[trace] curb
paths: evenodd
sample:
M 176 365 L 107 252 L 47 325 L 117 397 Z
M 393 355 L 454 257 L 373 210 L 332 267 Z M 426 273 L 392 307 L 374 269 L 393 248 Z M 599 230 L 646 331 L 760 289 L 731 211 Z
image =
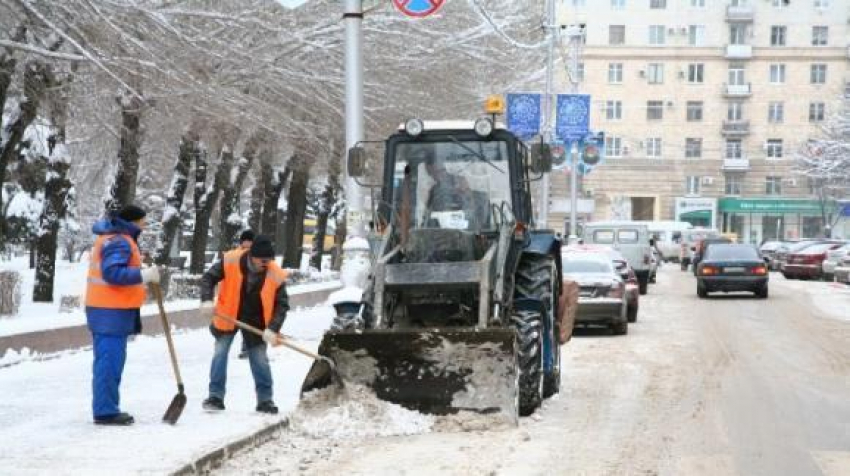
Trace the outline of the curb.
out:
M 24 347 L 35 353 L 45 354 L 87 347 L 92 345 L 91 335 L 86 324 L 69 327 L 45 330 L 0 337 L 0 358 L 9 350 L 21 351 Z M 200 317 L 197 310 L 174 311 L 168 314 L 169 322 L 175 329 L 196 329 L 206 327 L 209 321 Z M 329 295 L 341 288 L 335 287 L 327 289 L 290 295 L 290 304 L 293 310 L 298 308 L 315 306 L 326 302 Z M 142 335 L 151 336 L 156 336 L 164 334 L 159 314 L 142 316 Z
M 271 440 L 276 437 L 278 432 L 289 427 L 289 420 L 288 417 L 281 421 L 261 429 L 247 436 L 225 445 L 209 452 L 171 473 L 172 476 L 184 476 L 201 474 L 205 474 L 222 466 L 222 464 L 238 453 L 246 450 L 255 448 Z

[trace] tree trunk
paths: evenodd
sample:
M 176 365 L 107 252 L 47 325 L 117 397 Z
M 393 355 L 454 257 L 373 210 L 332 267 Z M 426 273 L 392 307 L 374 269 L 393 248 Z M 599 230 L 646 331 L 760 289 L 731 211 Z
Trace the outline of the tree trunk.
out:
M 334 236 L 334 253 L 331 268 L 335 271 L 340 271 L 342 266 L 343 248 L 347 233 L 347 224 L 344 210 L 340 210 L 338 213 L 336 223 L 336 232 Z
M 265 192 L 264 188 L 263 177 L 256 177 L 254 185 L 251 191 L 250 209 L 248 223 L 248 228 L 252 230 L 256 233 L 261 233 L 260 229 L 261 225 L 263 198 Z M 262 169 L 258 172 L 262 174 L 263 170 Z
M 274 238 L 277 234 L 278 212 L 278 205 L 281 194 L 291 174 L 291 170 L 288 166 L 282 171 L 264 163 L 263 167 L 264 197 L 263 195 L 262 214 L 260 228 L 262 234 Z
M 121 106 L 122 126 L 120 132 L 120 141 L 118 155 L 118 164 L 113 183 L 110 188 L 110 193 L 106 205 L 106 212 L 116 211 L 127 205 L 132 204 L 135 199 L 139 164 L 139 154 L 143 133 L 141 124 L 144 104 L 143 100 L 126 91 L 117 99 Z M 137 81 L 135 85 L 137 91 L 142 91 Z
M 205 265 L 205 256 L 210 225 L 210 220 L 214 208 L 218 201 L 220 191 L 227 185 L 234 160 L 233 147 L 229 145 L 222 149 L 220 154 L 221 158 L 216 171 L 213 182 L 208 188 L 205 184 L 207 164 L 203 154 L 199 155 L 199 162 L 196 168 L 195 201 L 195 226 L 192 241 L 192 250 L 190 272 L 196 274 L 203 273 Z
M 292 181 L 289 188 L 287 198 L 288 203 L 286 217 L 284 224 L 284 249 L 282 267 L 291 268 L 299 269 L 302 255 L 304 223 L 307 205 L 307 188 L 309 177 L 309 163 L 300 159 L 293 167 Z
M 189 172 L 193 162 L 197 163 L 201 153 L 198 133 L 189 130 L 181 139 L 178 155 L 174 170 L 174 174 L 169 192 L 166 201 L 167 205 L 162 220 L 162 229 L 154 260 L 157 265 L 165 265 L 169 264 L 170 252 L 177 234 L 180 229 L 181 219 L 180 210 L 182 209 L 184 197 L 188 188 Z
M 255 134 L 246 143 L 242 156 L 236 165 L 236 173 L 230 175 L 231 181 L 224 187 L 221 203 L 220 215 L 221 231 L 219 245 L 219 250 L 223 252 L 232 248 L 236 243 L 242 224 L 242 220 L 240 216 L 240 197 L 244 181 L 253 164 L 257 154 L 261 139 L 259 134 Z
M 12 55 L 11 51 L 4 51 L 0 55 L 0 131 L 3 131 L 6 126 L 3 122 L 3 116 L 2 112 L 6 110 L 6 103 L 9 89 L 11 85 L 17 63 L 17 59 Z M 0 190 L 2 190 L 5 183 L 7 168 L 12 156 L 11 152 L 7 153 L 7 149 L 12 150 L 17 149 L 17 144 L 12 142 L 11 139 L 5 142 L 0 138 Z M 6 224 L 5 213 L 0 213 L 0 254 L 5 249 L 6 233 Z M 16 42 L 20 42 L 25 38 L 26 30 L 22 25 L 16 30 L 15 35 L 11 39 Z M 0 193 L 0 211 L 5 211 L 3 203 L 2 193 Z

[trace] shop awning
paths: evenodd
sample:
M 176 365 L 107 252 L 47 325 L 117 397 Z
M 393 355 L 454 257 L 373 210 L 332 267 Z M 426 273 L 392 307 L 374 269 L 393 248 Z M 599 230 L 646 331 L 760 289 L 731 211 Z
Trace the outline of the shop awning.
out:
M 679 215 L 680 220 L 697 219 L 701 219 L 710 220 L 712 217 L 712 210 L 694 210 L 696 211 L 691 211 L 683 213 Z

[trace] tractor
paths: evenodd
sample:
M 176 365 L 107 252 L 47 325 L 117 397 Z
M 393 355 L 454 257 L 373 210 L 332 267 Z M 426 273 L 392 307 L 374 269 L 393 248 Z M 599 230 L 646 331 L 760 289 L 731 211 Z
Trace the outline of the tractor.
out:
M 537 229 L 532 210 L 532 183 L 551 169 L 551 156 L 545 143 L 530 147 L 496 121 L 496 113 L 473 121 L 435 121 L 409 120 L 384 142 L 382 171 L 370 168 L 367 150 L 359 145 L 348 151 L 348 172 L 353 177 L 373 176 L 380 197 L 373 200 L 372 224 L 378 237 L 361 301 L 335 303 L 337 317 L 320 344 L 319 353 L 333 360 L 342 378 L 371 387 L 379 398 L 426 413 L 449 414 L 464 410 L 486 413 L 499 413 L 513 420 L 532 414 L 544 399 L 560 391 L 560 359 L 558 307 L 561 285 L 560 238 L 551 230 Z M 302 385 L 302 394 L 328 385 L 327 366 L 314 364 Z

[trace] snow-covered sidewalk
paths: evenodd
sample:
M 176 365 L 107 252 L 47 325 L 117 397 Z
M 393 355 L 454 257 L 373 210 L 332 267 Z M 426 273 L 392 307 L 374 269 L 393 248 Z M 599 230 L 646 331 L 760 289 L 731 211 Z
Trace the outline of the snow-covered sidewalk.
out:
M 174 471 L 209 452 L 284 419 L 298 402 L 301 383 L 311 363 L 309 359 L 282 347 L 270 350 L 275 386 L 275 401 L 282 410 L 279 416 L 265 416 L 255 412 L 255 395 L 248 362 L 236 358 L 241 339 L 236 340 L 231 351 L 225 413 L 209 414 L 202 410 L 201 403 L 207 394 L 208 375 L 214 340 L 207 329 L 176 333 L 175 343 L 188 400 L 184 413 L 175 427 L 162 423 L 161 417 L 177 390 L 170 366 L 165 339 L 140 336 L 130 343 L 121 390 L 122 409 L 134 415 L 137 423 L 130 427 L 102 427 L 93 425 L 91 414 L 91 350 L 66 352 L 47 360 L 22 362 L 0 370 L 3 403 L 0 407 L 0 467 L 18 474 L 94 474 L 165 473 Z M 332 307 L 324 306 L 290 313 L 282 332 L 293 336 L 308 348 L 315 350 L 333 315 Z

